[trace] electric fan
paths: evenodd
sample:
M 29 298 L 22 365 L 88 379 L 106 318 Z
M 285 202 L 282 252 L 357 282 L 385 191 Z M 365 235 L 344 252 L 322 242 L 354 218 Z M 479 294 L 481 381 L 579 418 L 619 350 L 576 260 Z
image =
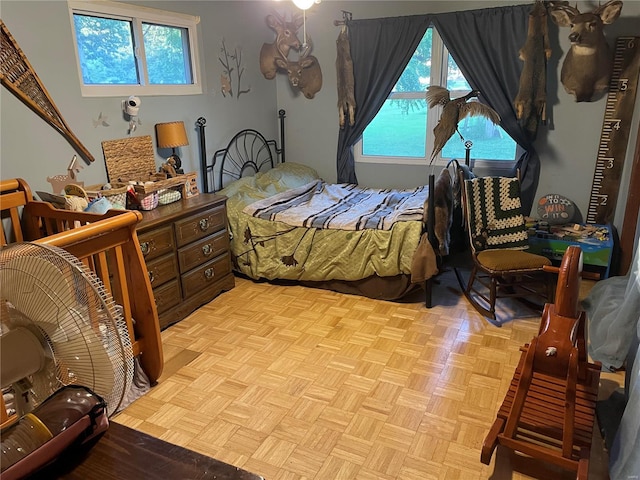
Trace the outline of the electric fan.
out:
M 121 312 L 102 282 L 95 274 L 74 256 L 59 248 L 35 243 L 16 243 L 0 250 L 0 381 L 6 405 L 20 417 L 30 412 L 61 387 L 68 385 L 80 385 L 90 389 L 105 400 L 109 417 L 117 412 L 132 382 L 134 371 L 133 351 L 126 324 Z

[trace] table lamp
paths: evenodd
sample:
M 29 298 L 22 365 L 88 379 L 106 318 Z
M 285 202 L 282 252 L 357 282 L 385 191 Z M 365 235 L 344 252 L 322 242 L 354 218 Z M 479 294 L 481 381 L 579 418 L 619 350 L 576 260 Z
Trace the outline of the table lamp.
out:
M 177 174 L 178 173 L 182 175 L 183 171 L 181 168 L 181 160 L 175 151 L 177 147 L 189 145 L 188 139 L 183 121 L 178 121 L 174 122 L 160 123 L 155 125 L 158 148 L 172 148 L 172 155 L 166 160 L 172 162 Z

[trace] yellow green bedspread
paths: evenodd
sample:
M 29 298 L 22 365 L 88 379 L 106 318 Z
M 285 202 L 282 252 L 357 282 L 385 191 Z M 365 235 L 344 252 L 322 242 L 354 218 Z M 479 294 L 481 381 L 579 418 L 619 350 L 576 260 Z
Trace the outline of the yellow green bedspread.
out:
M 320 177 L 313 169 L 299 164 L 285 162 L 271 170 L 237 180 L 218 193 L 228 196 L 227 208 L 230 230 L 232 234 L 231 249 L 234 269 L 254 279 L 312 281 L 340 280 L 349 281 L 362 279 L 376 274 L 385 277 L 411 273 L 412 263 L 422 232 L 422 221 L 403 221 L 395 223 L 390 230 L 343 230 L 294 227 L 284 223 L 256 218 L 243 212 L 247 205 L 289 189 L 302 186 Z

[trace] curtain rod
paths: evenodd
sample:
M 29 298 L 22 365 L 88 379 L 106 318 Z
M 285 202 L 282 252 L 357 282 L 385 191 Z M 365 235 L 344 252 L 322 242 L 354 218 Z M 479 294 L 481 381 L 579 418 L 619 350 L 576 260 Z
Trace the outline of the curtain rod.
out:
M 343 18 L 343 20 L 334 20 L 334 26 L 347 25 L 352 19 L 352 13 L 344 10 L 341 10 Z

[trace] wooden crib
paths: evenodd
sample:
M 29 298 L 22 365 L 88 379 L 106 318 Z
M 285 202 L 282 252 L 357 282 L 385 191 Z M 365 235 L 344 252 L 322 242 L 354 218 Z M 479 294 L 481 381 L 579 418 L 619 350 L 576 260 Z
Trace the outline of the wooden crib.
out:
M 139 356 L 141 366 L 153 386 L 157 381 L 163 369 L 163 355 L 157 311 L 147 271 L 139 244 L 135 227 L 142 217 L 138 211 L 110 211 L 104 215 L 55 209 L 51 204 L 34 200 L 29 185 L 23 179 L 0 180 L 0 209 L 2 213 L 1 246 L 14 242 L 31 241 L 61 248 L 78 258 L 100 278 L 116 303 L 122 306 L 133 348 L 134 356 Z M 0 409 L 0 414 L 6 415 L 5 409 Z

